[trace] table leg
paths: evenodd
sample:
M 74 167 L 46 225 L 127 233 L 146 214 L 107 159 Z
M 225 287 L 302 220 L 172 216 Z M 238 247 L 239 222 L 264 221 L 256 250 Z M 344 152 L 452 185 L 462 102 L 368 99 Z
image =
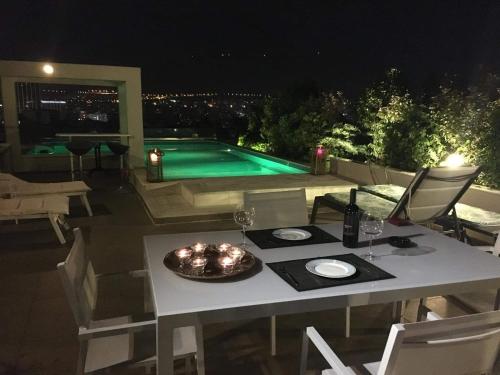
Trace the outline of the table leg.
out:
M 167 319 L 159 318 L 157 322 L 156 336 L 157 346 L 157 375 L 174 375 L 173 340 L 173 333 L 174 327 L 170 324 L 169 324 Z

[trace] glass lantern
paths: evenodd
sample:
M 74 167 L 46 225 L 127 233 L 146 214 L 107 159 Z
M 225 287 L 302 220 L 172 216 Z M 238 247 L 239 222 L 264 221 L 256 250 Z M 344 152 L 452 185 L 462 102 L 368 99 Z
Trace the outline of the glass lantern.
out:
M 320 175 L 328 173 L 329 167 L 330 158 L 329 154 L 329 150 L 320 144 L 316 146 L 312 153 L 311 168 L 311 173 L 314 175 Z
M 162 158 L 164 154 L 160 149 L 156 148 L 148 150 L 147 165 L 147 182 L 163 182 L 163 167 Z

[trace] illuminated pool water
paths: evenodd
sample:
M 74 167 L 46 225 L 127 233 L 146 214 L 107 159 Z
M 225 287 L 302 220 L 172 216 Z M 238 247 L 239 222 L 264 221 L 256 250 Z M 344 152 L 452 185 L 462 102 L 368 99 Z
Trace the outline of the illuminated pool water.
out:
M 145 158 L 148 150 L 156 147 L 164 151 L 163 162 L 163 169 L 164 179 L 169 180 L 192 178 L 241 176 L 252 176 L 286 174 L 302 174 L 308 172 L 308 168 L 302 165 L 266 155 L 259 154 L 242 148 L 215 141 L 195 141 L 191 140 L 181 141 L 146 141 L 144 142 Z M 48 142 L 36 146 L 27 153 L 31 155 L 69 155 L 63 143 L 57 142 Z M 100 149 L 103 155 L 111 153 L 104 143 Z
M 145 151 L 155 147 L 159 148 L 164 152 L 163 161 L 163 172 L 165 180 L 192 178 L 269 175 L 284 174 L 301 174 L 309 172 L 307 168 L 299 164 L 249 151 L 241 148 L 214 141 L 171 141 L 153 142 L 145 141 Z

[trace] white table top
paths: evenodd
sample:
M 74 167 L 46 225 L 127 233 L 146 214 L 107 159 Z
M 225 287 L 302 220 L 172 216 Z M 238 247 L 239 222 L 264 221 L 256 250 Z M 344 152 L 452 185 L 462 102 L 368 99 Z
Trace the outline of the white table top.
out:
M 383 236 L 426 233 L 412 239 L 418 245 L 435 247 L 435 252 L 417 256 L 384 256 L 374 261 L 377 266 L 397 277 L 392 279 L 298 292 L 279 277 L 264 263 L 286 260 L 352 253 L 359 255 L 366 253 L 368 248 L 356 249 L 343 248 L 342 242 L 262 250 L 253 244 L 250 251 L 264 262 L 261 272 L 245 280 L 223 283 L 206 283 L 189 280 L 179 277 L 163 265 L 164 256 L 171 250 L 197 242 L 212 243 L 224 242 L 237 243 L 241 241 L 240 231 L 209 232 L 145 236 L 144 241 L 146 266 L 149 270 L 156 316 L 165 318 L 183 315 L 188 316 L 227 310 L 260 306 L 269 315 L 287 310 L 278 310 L 281 305 L 312 303 L 317 304 L 327 303 L 331 308 L 369 304 L 402 299 L 446 294 L 486 287 L 500 287 L 500 259 L 470 246 L 420 226 L 396 227 L 386 223 Z M 341 239 L 341 225 L 317 225 Z M 387 244 L 373 247 L 376 255 L 389 254 L 394 248 Z M 321 308 L 311 307 L 310 311 Z
M 56 133 L 56 137 L 77 137 L 94 138 L 123 137 L 132 137 L 132 135 L 131 134 L 123 133 Z

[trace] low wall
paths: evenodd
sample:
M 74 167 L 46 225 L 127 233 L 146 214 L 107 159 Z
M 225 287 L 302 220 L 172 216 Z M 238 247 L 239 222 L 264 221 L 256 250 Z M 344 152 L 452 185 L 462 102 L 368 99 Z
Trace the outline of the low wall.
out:
M 347 179 L 362 185 L 371 184 L 393 184 L 407 187 L 414 177 L 414 173 L 391 168 L 384 167 L 373 164 L 355 162 L 351 160 L 338 158 L 331 158 L 331 172 L 339 177 Z M 476 185 L 472 185 L 464 195 L 460 201 L 462 203 L 481 208 L 489 211 L 500 212 L 500 191 Z

